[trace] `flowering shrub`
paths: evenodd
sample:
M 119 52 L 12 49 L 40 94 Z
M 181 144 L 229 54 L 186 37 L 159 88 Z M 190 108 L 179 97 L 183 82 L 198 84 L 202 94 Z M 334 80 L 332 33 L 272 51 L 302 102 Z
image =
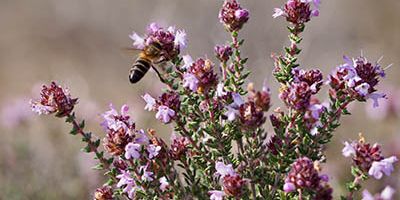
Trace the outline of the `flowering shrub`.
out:
M 193 59 L 188 55 L 180 55 L 187 44 L 185 32 L 171 27 L 163 28 L 154 23 L 150 24 L 144 38 L 135 33 L 130 36 L 135 48 L 143 48 L 156 42 L 167 60 L 165 80 L 166 88 L 160 97 L 154 97 L 150 94 L 142 94 L 146 105 L 144 109 L 154 113 L 156 119 L 165 124 L 173 124 L 173 133 L 169 144 L 161 139 L 153 129 L 139 129 L 131 118 L 128 105 L 123 105 L 119 112 L 113 105 L 101 115 L 104 120 L 101 124 L 106 134 L 104 140 L 94 139 L 92 133 L 85 130 L 85 121 L 77 118 L 73 110 L 78 101 L 70 95 L 68 90 L 53 82 L 48 86 L 43 86 L 39 99 L 30 102 L 33 111 L 39 114 L 54 114 L 72 125 L 71 134 L 81 136 L 86 145 L 82 150 L 94 153 L 99 162 L 95 169 L 103 170 L 109 180 L 95 191 L 93 199 L 104 200 L 124 198 L 131 199 L 301 199 L 328 200 L 333 198 L 328 176 L 320 172 L 326 159 L 325 150 L 340 122 L 341 116 L 350 114 L 347 109 L 349 103 L 356 101 L 361 102 L 372 100 L 374 108 L 379 106 L 379 100 L 386 96 L 376 90 L 376 86 L 385 75 L 384 69 L 377 63 L 370 62 L 363 56 L 354 58 L 344 57 L 344 63 L 335 68 L 325 79 L 319 69 L 303 70 L 296 61 L 301 51 L 299 45 L 302 40 L 301 35 L 307 22 L 319 15 L 320 0 L 288 0 L 282 8 L 276 8 L 273 17 L 283 17 L 288 23 L 290 45 L 284 48 L 284 53 L 272 55 L 275 66 L 273 73 L 280 85 L 279 98 L 284 102 L 285 108 L 277 108 L 271 111 L 271 92 L 265 83 L 259 91 L 251 82 L 245 89 L 244 84 L 250 72 L 246 68 L 247 58 L 242 57 L 241 50 L 244 40 L 239 39 L 239 33 L 249 19 L 249 11 L 245 9 L 235 0 L 226 0 L 223 4 L 218 18 L 232 38 L 230 42 L 215 47 L 215 60 L 208 58 Z M 347 183 L 348 194 L 343 195 L 342 199 L 353 199 L 356 192 L 360 191 L 362 181 L 371 178 L 380 179 L 385 175 L 389 176 L 394 170 L 393 165 L 399 160 L 394 156 L 384 157 L 380 145 L 367 143 L 361 135 L 359 141 L 344 142 L 343 156 L 353 158 L 351 172 L 354 178 Z M 366 190 L 362 193 L 364 199 L 391 199 L 394 191 L 389 185 L 383 192 L 374 196 Z M 320 101 L 316 96 L 325 85 L 329 89 L 327 102 Z M 263 127 L 268 118 L 271 122 L 274 133 L 267 133 Z

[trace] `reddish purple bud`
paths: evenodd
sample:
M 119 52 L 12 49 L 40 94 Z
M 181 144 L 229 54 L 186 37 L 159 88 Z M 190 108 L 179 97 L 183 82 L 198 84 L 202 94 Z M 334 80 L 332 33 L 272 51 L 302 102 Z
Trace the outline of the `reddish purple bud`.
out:
M 94 200 L 111 200 L 115 199 L 113 197 L 113 192 L 111 186 L 103 186 L 101 187 L 96 189 L 95 193 L 94 194 Z
M 231 32 L 235 31 L 239 31 L 248 20 L 249 18 L 249 14 L 248 10 L 244 9 L 242 9 L 239 3 L 235 0 L 226 0 L 223 5 L 219 13 L 219 18 L 221 22 L 222 23 L 223 23 L 227 30 Z
M 231 56 L 233 52 L 231 47 L 226 45 L 222 46 L 218 45 L 216 46 L 215 46 L 214 50 L 217 58 L 222 62 L 226 62 L 228 61 L 230 56 Z
M 43 85 L 41 90 L 40 99 L 36 101 L 32 100 L 30 101 L 31 107 L 33 111 L 39 114 L 49 114 L 56 113 L 56 117 L 64 117 L 70 114 L 77 103 L 77 98 L 71 98 L 68 89 L 64 89 L 60 86 L 53 82 L 49 86 Z
M 241 178 L 238 174 L 234 174 L 236 175 L 228 175 L 224 176 L 223 181 L 223 186 L 225 194 L 235 197 L 241 197 L 246 181 Z

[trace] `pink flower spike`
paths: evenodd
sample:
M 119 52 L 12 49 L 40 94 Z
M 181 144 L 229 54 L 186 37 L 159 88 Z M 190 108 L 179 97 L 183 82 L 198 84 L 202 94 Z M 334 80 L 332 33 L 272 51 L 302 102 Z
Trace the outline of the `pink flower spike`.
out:
M 145 42 L 144 38 L 140 37 L 139 35 L 134 32 L 130 35 L 128 36 L 133 40 L 133 44 L 132 45 L 137 48 L 139 49 L 143 49 L 145 46 Z

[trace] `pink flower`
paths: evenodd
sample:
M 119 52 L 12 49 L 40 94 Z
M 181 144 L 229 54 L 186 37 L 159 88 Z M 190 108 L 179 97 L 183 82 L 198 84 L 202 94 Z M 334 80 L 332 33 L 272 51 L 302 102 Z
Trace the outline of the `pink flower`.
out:
M 147 93 L 143 96 L 141 97 L 145 100 L 146 104 L 146 105 L 144 109 L 150 111 L 154 110 L 155 109 L 156 101 L 152 96 Z
M 166 189 L 167 191 L 167 189 L 169 185 L 169 183 L 166 177 L 164 176 L 159 179 L 160 185 L 159 187 L 162 192 L 164 192 Z
M 225 195 L 226 194 L 222 191 L 218 190 L 212 190 L 208 192 L 211 196 L 210 195 L 210 200 L 223 200 L 223 199 Z
M 147 171 L 147 167 L 149 166 L 145 165 L 147 166 L 141 166 L 139 167 L 139 171 L 141 171 L 143 173 L 141 177 L 142 181 L 146 181 L 149 182 L 154 180 L 154 178 L 152 177 L 154 173 L 149 171 Z
M 375 161 L 373 162 L 371 167 L 368 172 L 369 175 L 374 177 L 376 179 L 381 179 L 383 175 L 383 173 L 388 176 L 393 172 L 394 168 L 393 169 L 393 164 L 398 161 L 397 157 L 393 156 L 390 157 L 379 161 Z
M 284 16 L 285 14 L 285 12 L 280 8 L 274 8 L 274 14 L 271 16 L 274 18 L 281 17 L 279 16 Z
M 124 193 L 127 193 L 129 198 L 132 199 L 134 198 L 136 190 L 138 189 L 135 183 L 135 181 L 131 176 L 129 172 L 130 171 L 122 171 L 122 174 L 117 175 L 117 178 L 120 179 L 118 183 L 117 182 L 117 187 L 121 188 L 121 187 L 125 185 L 125 187 L 123 190 Z
M 158 112 L 156 114 L 156 118 L 160 120 L 164 123 L 169 123 L 172 117 L 173 118 L 175 115 L 175 111 L 166 106 L 163 105 L 158 107 Z
M 128 143 L 125 147 L 125 157 L 126 159 L 130 159 L 132 158 L 136 159 L 140 158 L 141 145 L 140 144 L 132 143 Z
M 356 151 L 354 147 L 354 143 L 353 141 L 350 145 L 347 141 L 343 144 L 346 146 L 342 149 L 342 152 L 343 156 L 348 157 L 352 155 L 355 155 L 356 153 Z
M 393 196 L 395 192 L 395 191 L 392 187 L 388 186 L 386 186 L 382 192 L 380 194 L 372 195 L 368 190 L 364 190 L 362 194 L 362 200 L 392 200 Z
M 129 107 L 125 104 L 121 107 L 120 114 L 118 113 L 112 104 L 109 105 L 110 109 L 111 110 L 107 111 L 100 116 L 102 116 L 104 120 L 101 124 L 106 130 L 110 130 L 117 131 L 122 128 L 124 131 L 129 132 L 129 130 L 133 125 L 134 124 L 132 120 L 130 120 L 130 116 L 128 115 Z
M 157 146 L 157 145 L 150 144 L 147 148 L 148 153 L 149 155 L 149 159 L 152 159 L 158 155 L 160 150 L 161 150 L 161 146 Z
M 286 192 L 292 192 L 296 190 L 296 186 L 292 183 L 290 182 L 286 182 L 283 187 L 283 190 Z
M 178 30 L 176 33 L 174 42 L 175 46 L 179 46 L 179 49 L 182 50 L 185 48 L 186 48 L 187 44 L 186 37 L 186 32 L 183 30 Z
M 191 73 L 185 73 L 183 76 L 183 87 L 184 87 L 188 88 L 194 92 L 196 92 L 198 88 L 199 81 L 195 75 Z
M 368 83 L 363 83 L 355 87 L 355 91 L 360 95 L 362 96 L 366 96 L 368 93 L 370 87 Z
M 235 174 L 236 176 L 236 173 L 233 168 L 232 165 L 232 164 L 225 165 L 223 162 L 216 162 L 215 164 L 216 174 L 221 176 L 221 179 L 228 175 L 234 176 Z
M 194 62 L 191 56 L 187 54 L 187 55 L 182 56 L 183 61 L 184 65 L 181 67 L 184 69 L 189 69 L 190 67 Z

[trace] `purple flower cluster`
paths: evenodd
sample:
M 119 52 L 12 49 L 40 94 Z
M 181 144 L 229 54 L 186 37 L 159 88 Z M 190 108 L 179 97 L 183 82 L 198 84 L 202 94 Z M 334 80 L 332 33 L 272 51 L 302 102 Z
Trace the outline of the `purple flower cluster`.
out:
M 290 85 L 282 88 L 279 96 L 286 104 L 289 107 L 296 110 L 305 110 L 309 108 L 310 104 L 311 96 L 315 94 L 319 91 L 322 84 L 322 78 L 323 80 L 322 73 L 318 70 L 314 70 L 306 71 L 295 68 L 292 72 L 294 80 L 290 84 Z
M 156 180 L 155 172 L 151 170 L 158 167 L 154 160 L 157 159 L 161 161 L 166 157 L 164 148 L 166 148 L 165 144 L 162 140 L 155 138 L 154 131 L 150 130 L 151 140 L 143 130 L 135 130 L 135 125 L 128 113 L 129 109 L 127 105 L 123 105 L 119 114 L 111 104 L 110 106 L 110 110 L 101 115 L 105 120 L 101 123 L 107 133 L 104 143 L 105 149 L 111 154 L 115 156 L 119 156 L 119 160 L 116 160 L 113 164 L 118 169 L 120 174 L 116 176 L 119 180 L 117 187 L 123 188 L 123 192 L 128 194 L 129 198 L 133 199 L 137 190 L 142 190 L 141 186 L 137 185 L 137 181 L 146 182 L 152 182 Z M 163 179 L 158 180 L 162 183 L 160 189 L 165 190 L 167 186 L 167 180 Z M 133 165 L 138 169 L 133 172 L 128 170 L 128 166 Z M 165 95 L 161 98 L 165 98 L 164 103 L 169 100 L 168 95 Z
M 179 160 L 183 158 L 182 157 L 186 155 L 188 148 L 189 143 L 190 143 L 188 138 L 180 136 L 173 134 L 173 136 L 171 138 L 172 142 L 170 148 L 170 153 L 171 157 L 175 160 Z
M 207 59 L 199 58 L 189 66 L 183 76 L 183 87 L 187 88 L 194 92 L 203 93 L 208 93 L 209 89 L 216 85 L 217 83 L 217 75 L 213 72 L 214 64 L 210 61 L 212 60 Z
M 140 36 L 134 32 L 129 36 L 133 41 L 133 47 L 140 49 L 144 49 L 145 47 L 155 43 L 160 44 L 162 49 L 162 54 L 165 58 L 165 59 L 169 60 L 175 57 L 180 53 L 182 49 L 186 47 L 187 43 L 186 38 L 186 34 L 184 30 L 176 30 L 175 27 L 168 27 L 166 30 L 155 23 L 151 23 L 147 29 L 147 33 L 144 38 Z
M 213 190 L 209 191 L 210 197 L 211 200 L 221 200 L 226 196 L 231 196 L 236 198 L 240 198 L 242 194 L 244 188 L 247 182 L 243 179 L 240 176 L 233 168 L 232 164 L 225 165 L 223 162 L 216 162 L 215 165 L 216 172 L 215 175 L 219 177 L 220 182 L 223 188 L 223 190 Z
M 220 22 L 224 25 L 227 30 L 231 32 L 235 31 L 239 31 L 248 20 L 249 18 L 249 11 L 245 9 L 242 8 L 239 3 L 235 0 L 225 0 L 221 10 L 220 9 L 219 16 Z
M 329 83 L 332 89 L 330 94 L 337 95 L 339 94 L 344 95 L 348 95 L 351 97 L 360 101 L 365 101 L 368 99 L 372 99 L 374 102 L 374 107 L 378 107 L 378 99 L 385 98 L 385 95 L 381 93 L 377 93 L 375 87 L 378 83 L 380 77 L 385 77 L 384 71 L 378 63 L 374 64 L 370 62 L 364 57 L 360 56 L 360 57 L 351 59 L 345 56 L 344 59 L 346 63 L 339 66 L 336 69 L 329 77 Z
M 350 143 L 346 142 L 344 143 L 345 147 L 343 148 L 342 153 L 346 158 L 352 156 L 353 161 L 356 166 L 364 172 L 368 172 L 369 175 L 377 179 L 381 179 L 384 174 L 388 176 L 394 171 L 393 164 L 398 161 L 397 156 L 392 156 L 385 159 L 382 154 L 380 145 L 376 144 L 372 145 L 368 143 L 366 143 L 364 138 L 360 136 L 361 137 L 359 141 L 353 141 Z
M 233 51 L 231 47 L 226 45 L 216 45 L 214 49 L 216 57 L 222 62 L 227 62 L 232 54 L 233 54 Z
M 273 17 L 276 18 L 280 16 L 281 16 L 285 17 L 287 21 L 292 23 L 295 24 L 304 24 L 304 23 L 309 21 L 311 17 L 319 16 L 319 11 L 318 9 L 320 5 L 320 0 L 288 0 L 286 4 L 285 4 L 283 8 L 275 8 L 274 11 Z M 311 3 L 314 5 L 315 9 L 311 9 Z
M 226 110 L 225 114 L 230 122 L 236 119 L 236 115 L 238 117 L 244 129 L 253 129 L 261 126 L 265 122 L 266 118 L 264 115 L 264 112 L 268 111 L 270 106 L 270 92 L 268 87 L 264 84 L 262 91 L 256 91 L 251 83 L 248 88 L 249 95 L 246 103 L 239 94 L 235 93 L 231 93 L 231 98 L 233 102 L 230 105 L 226 106 L 227 112 Z
M 158 100 L 155 99 L 148 94 L 145 94 L 143 97 L 146 103 L 145 110 L 152 111 L 157 111 L 156 116 L 156 118 L 166 124 L 171 122 L 171 120 L 175 118 L 177 112 L 179 111 L 180 107 L 180 103 L 179 94 L 175 92 L 170 91 L 165 93 L 164 93 L 160 96 Z
M 64 89 L 60 86 L 53 82 L 49 86 L 43 85 L 42 88 L 39 100 L 30 100 L 30 104 L 33 111 L 39 114 L 49 114 L 56 113 L 56 117 L 64 117 L 70 114 L 77 103 L 78 98 L 72 98 L 70 94 L 68 89 Z
M 291 169 L 288 174 L 285 180 L 285 185 L 284 183 L 283 190 L 286 192 L 292 192 L 296 190 L 297 189 L 302 189 L 317 190 L 321 186 L 322 182 L 327 182 L 329 178 L 325 175 L 319 175 L 318 171 L 315 167 L 313 161 L 306 157 L 302 157 L 297 159 L 296 159 L 294 163 L 291 165 Z

